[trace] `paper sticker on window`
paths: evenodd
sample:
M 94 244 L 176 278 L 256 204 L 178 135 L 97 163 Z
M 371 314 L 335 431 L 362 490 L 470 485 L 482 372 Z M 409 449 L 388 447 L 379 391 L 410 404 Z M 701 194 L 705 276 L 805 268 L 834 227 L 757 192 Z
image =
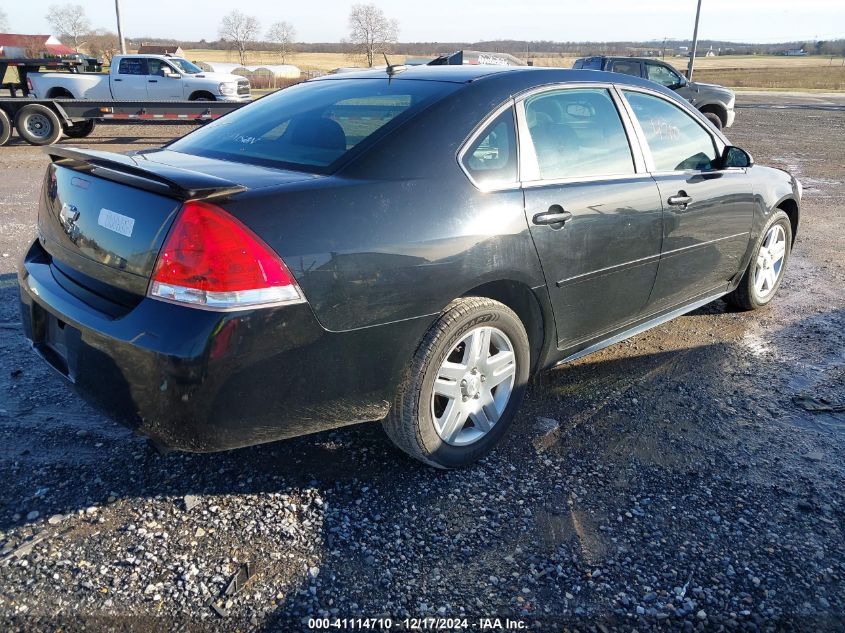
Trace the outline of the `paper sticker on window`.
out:
M 101 208 L 97 224 L 109 230 L 128 237 L 131 237 L 134 226 L 135 219 L 112 211 L 105 208 Z

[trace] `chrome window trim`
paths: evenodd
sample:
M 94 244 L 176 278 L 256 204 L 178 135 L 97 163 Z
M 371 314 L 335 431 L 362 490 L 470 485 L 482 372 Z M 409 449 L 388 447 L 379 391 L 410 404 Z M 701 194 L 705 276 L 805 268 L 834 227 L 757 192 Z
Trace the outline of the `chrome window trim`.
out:
M 516 166 L 517 170 L 515 180 L 487 185 L 477 182 L 464 163 L 464 158 L 469 149 L 494 120 L 507 110 L 514 108 L 515 104 L 513 98 L 509 98 L 508 100 L 496 108 L 481 121 L 471 133 L 459 149 L 456 155 L 458 165 L 472 185 L 480 191 L 485 193 L 492 192 L 516 190 L 520 189 L 520 165 L 521 161 L 520 138 L 518 123 L 515 113 L 512 113 L 514 117 L 515 139 L 515 150 L 517 154 Z
M 584 182 L 598 182 L 612 180 L 630 179 L 648 174 L 639 139 L 634 136 L 627 113 L 624 109 L 624 102 L 616 92 L 612 83 L 600 82 L 572 82 L 574 83 L 549 84 L 531 89 L 518 95 L 516 103 L 517 128 L 519 132 L 521 184 L 523 188 Z M 548 92 L 559 92 L 580 89 L 605 90 L 615 108 L 627 140 L 632 159 L 633 173 L 612 173 L 552 179 L 544 179 L 540 177 L 539 165 L 527 122 L 525 101 L 533 97 Z M 523 146 L 523 139 L 528 139 Z
M 520 146 L 520 181 L 523 188 L 527 182 L 534 182 L 540 180 L 539 165 L 534 145 L 530 135 L 530 131 L 528 126 L 524 100 L 521 99 L 516 101 L 517 128 L 519 132 Z
M 631 173 L 629 174 L 613 174 L 593 176 L 579 176 L 555 179 L 541 179 L 530 181 L 524 181 L 522 185 L 524 189 L 548 186 L 565 185 L 584 183 L 603 182 L 609 182 L 629 180 L 647 180 L 651 178 L 651 174 L 647 173 Z

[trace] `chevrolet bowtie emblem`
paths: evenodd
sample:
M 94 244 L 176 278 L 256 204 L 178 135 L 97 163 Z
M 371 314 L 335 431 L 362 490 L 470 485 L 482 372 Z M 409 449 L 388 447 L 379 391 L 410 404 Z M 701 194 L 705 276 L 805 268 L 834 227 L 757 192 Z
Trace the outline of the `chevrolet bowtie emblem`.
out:
M 76 206 L 67 203 L 63 204 L 59 214 L 59 218 L 62 223 L 68 230 L 74 222 L 78 219 L 80 214 Z

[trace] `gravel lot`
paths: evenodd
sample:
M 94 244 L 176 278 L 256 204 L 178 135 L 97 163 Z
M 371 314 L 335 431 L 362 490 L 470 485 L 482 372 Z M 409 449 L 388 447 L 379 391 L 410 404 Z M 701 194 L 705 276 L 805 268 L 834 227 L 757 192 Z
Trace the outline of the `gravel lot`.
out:
M 145 441 L 93 412 L 27 348 L 20 330 L 14 269 L 34 230 L 37 194 L 47 159 L 39 150 L 17 142 L 0 150 L 0 481 L 0 625 L 5 630 L 294 631 L 307 629 L 307 617 L 379 617 L 421 617 L 466 617 L 470 630 L 479 630 L 478 617 L 505 616 L 543 630 L 845 630 L 845 412 L 806 410 L 845 404 L 845 112 L 826 109 L 741 108 L 730 137 L 764 163 L 791 168 L 805 183 L 803 222 L 784 285 L 773 305 L 756 314 L 734 313 L 721 301 L 535 380 L 511 436 L 502 448 L 470 470 L 445 473 L 422 467 L 394 449 L 376 424 L 214 455 L 157 454 Z M 117 151 L 160 144 L 190 127 L 103 126 L 84 144 Z M 765 94 L 744 99 L 768 104 Z

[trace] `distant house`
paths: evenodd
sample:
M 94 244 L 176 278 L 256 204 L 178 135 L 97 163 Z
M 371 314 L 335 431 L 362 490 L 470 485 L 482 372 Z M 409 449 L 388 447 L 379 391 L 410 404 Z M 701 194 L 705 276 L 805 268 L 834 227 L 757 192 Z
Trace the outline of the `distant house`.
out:
M 784 51 L 783 55 L 790 56 L 803 56 L 807 55 L 803 48 L 801 49 L 791 49 Z
M 159 55 L 184 56 L 184 50 L 178 45 L 154 45 L 142 44 L 136 53 L 140 54 Z
M 37 58 L 74 55 L 76 51 L 72 48 L 61 43 L 55 36 L 38 34 L 16 34 L 0 33 L 0 58 Z

